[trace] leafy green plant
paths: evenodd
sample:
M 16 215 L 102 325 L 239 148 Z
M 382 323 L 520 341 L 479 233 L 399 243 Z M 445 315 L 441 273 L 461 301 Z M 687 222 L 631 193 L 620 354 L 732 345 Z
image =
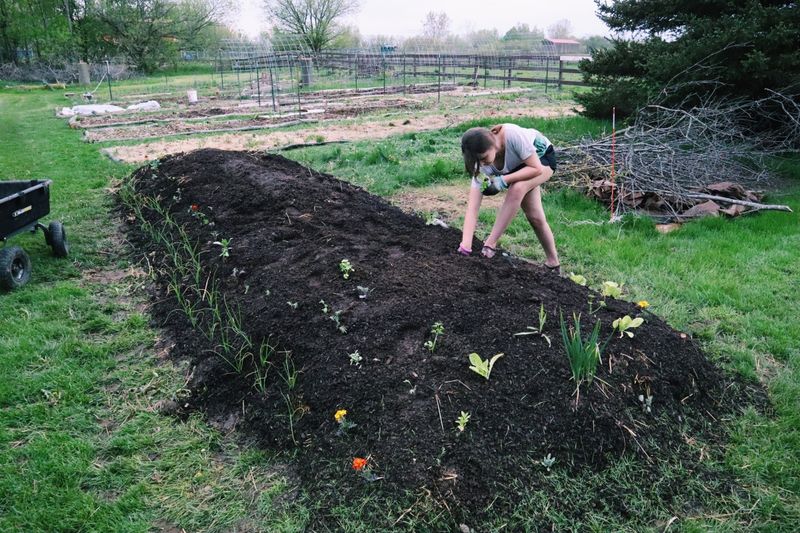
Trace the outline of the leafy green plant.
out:
M 455 420 L 457 428 L 460 434 L 464 432 L 469 421 L 471 417 L 470 413 L 461 410 L 460 416 Z
M 353 365 L 360 366 L 361 363 L 363 359 L 358 350 L 355 350 L 357 351 L 348 354 L 349 360 L 350 360 L 350 364 Z
M 442 322 L 435 322 L 431 328 L 430 333 L 434 336 L 433 339 L 429 340 L 424 343 L 424 347 L 431 352 L 435 350 L 439 336 L 443 335 L 444 331 L 444 327 Z
M 598 341 L 600 330 L 600 321 L 598 320 L 589 336 L 584 340 L 581 335 L 580 315 L 573 314 L 574 325 L 568 328 L 565 319 L 560 314 L 560 328 L 565 350 L 570 363 L 571 371 L 577 387 L 584 381 L 591 383 L 597 370 L 601 355 Z
M 577 284 L 582 286 L 586 286 L 587 282 L 587 280 L 584 276 L 570 272 L 569 277 L 570 280 Z
M 622 292 L 622 285 L 612 281 L 604 281 L 601 287 L 601 295 L 604 297 L 611 297 L 617 299 L 621 298 Z
M 330 308 L 328 304 L 323 300 L 320 300 L 319 302 L 322 306 L 322 313 L 326 315 L 330 312 Z
M 540 462 L 541 465 L 546 468 L 549 473 L 550 469 L 556 461 L 556 460 L 549 452 Z
M 355 269 L 351 263 L 348 259 L 342 259 L 339 264 L 339 269 L 342 274 L 344 279 L 348 280 L 351 274 Z
M 226 258 L 230 257 L 230 253 L 231 243 L 232 239 L 222 239 L 219 241 L 214 241 L 213 244 L 221 247 L 220 257 Z
M 299 302 L 286 301 L 287 305 L 294 310 L 297 310 L 299 305 Z
M 499 353 L 495 355 L 490 359 L 483 360 L 478 353 L 474 353 L 469 354 L 470 370 L 472 370 L 487 380 L 489 380 L 493 367 L 497 360 L 502 357 L 505 353 Z
M 628 330 L 638 328 L 644 321 L 644 319 L 640 317 L 633 319 L 628 315 L 623 316 L 623 317 L 615 319 L 612 324 L 613 328 L 618 331 L 621 339 L 625 334 L 630 338 L 634 337 L 633 332 Z

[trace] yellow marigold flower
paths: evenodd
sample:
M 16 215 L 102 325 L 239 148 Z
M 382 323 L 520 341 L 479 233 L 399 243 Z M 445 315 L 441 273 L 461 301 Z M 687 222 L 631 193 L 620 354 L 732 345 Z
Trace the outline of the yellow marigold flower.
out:
M 336 422 L 341 423 L 347 414 L 347 410 L 341 409 L 336 411 L 334 417 L 336 421 Z
M 649 307 L 650 305 L 646 300 L 642 300 L 642 301 L 637 302 L 637 306 L 642 309 L 645 309 Z

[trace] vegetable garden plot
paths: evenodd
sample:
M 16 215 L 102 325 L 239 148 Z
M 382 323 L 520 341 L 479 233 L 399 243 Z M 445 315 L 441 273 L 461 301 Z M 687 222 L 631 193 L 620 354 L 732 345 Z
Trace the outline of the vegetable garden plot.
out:
M 98 142 L 143 139 L 169 136 L 231 131 L 248 131 L 296 124 L 298 120 L 319 120 L 357 116 L 368 113 L 385 110 L 414 108 L 421 105 L 418 101 L 405 99 L 365 101 L 357 104 L 343 105 L 336 104 L 315 109 L 301 108 L 299 114 L 296 108 L 285 111 L 282 115 L 270 114 L 259 114 L 246 117 L 228 117 L 224 115 L 217 117 L 208 117 L 208 120 L 199 119 L 171 120 L 89 129 L 84 130 L 84 140 L 88 142 Z
M 296 450 L 297 468 L 308 490 L 335 487 L 340 495 L 372 486 L 396 494 L 424 487 L 450 503 L 453 513 L 482 508 L 498 496 L 514 500 L 509 488 L 514 480 L 534 488 L 550 468 L 601 468 L 624 454 L 656 466 L 690 437 L 720 438 L 720 418 L 742 403 L 743 388 L 725 377 L 702 353 L 695 342 L 636 305 L 614 298 L 613 284 L 606 287 L 606 297 L 530 263 L 499 255 L 492 260 L 455 255 L 460 232 L 429 225 L 361 189 L 278 156 L 206 149 L 168 157 L 136 171 L 121 189 L 132 239 L 141 246 L 158 275 L 158 295 L 152 312 L 175 341 L 173 356 L 191 358 L 195 366 L 187 409 L 203 409 L 211 419 L 227 419 L 267 447 Z M 574 342 L 575 317 L 580 314 L 582 342 L 599 320 L 600 360 L 594 375 L 580 375 L 579 394 L 561 335 Z

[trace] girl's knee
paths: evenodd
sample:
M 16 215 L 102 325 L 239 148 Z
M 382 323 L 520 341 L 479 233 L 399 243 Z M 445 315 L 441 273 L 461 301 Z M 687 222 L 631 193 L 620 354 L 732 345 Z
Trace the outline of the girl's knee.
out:
M 537 210 L 527 210 L 525 213 L 528 220 L 531 225 L 536 229 L 543 229 L 549 226 L 548 225 L 544 212 L 540 210 L 536 209 Z

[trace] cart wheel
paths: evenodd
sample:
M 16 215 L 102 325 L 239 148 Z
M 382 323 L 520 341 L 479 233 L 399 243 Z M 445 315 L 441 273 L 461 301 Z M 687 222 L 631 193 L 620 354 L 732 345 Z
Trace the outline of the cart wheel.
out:
M 69 245 L 64 227 L 62 223 L 58 221 L 54 221 L 49 224 L 46 234 L 46 241 L 52 248 L 53 252 L 56 257 L 67 257 L 69 253 Z
M 21 248 L 17 246 L 13 246 L 0 249 L 0 288 L 7 290 L 12 290 L 23 286 L 29 281 L 31 274 L 31 262 L 27 253 Z

